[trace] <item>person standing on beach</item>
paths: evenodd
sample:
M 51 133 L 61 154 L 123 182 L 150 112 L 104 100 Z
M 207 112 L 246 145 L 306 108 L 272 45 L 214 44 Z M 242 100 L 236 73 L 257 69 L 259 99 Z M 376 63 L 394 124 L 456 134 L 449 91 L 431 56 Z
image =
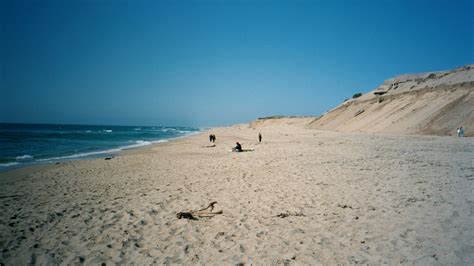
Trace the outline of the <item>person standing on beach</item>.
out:
M 262 137 L 261 133 L 259 133 L 258 137 L 259 139 L 260 144 L 262 140 Z
M 213 137 L 212 133 L 210 136 L 209 134 L 209 141 L 212 142 L 213 138 Z
M 216 137 L 213 133 L 212 138 L 212 142 L 215 143 L 216 139 Z

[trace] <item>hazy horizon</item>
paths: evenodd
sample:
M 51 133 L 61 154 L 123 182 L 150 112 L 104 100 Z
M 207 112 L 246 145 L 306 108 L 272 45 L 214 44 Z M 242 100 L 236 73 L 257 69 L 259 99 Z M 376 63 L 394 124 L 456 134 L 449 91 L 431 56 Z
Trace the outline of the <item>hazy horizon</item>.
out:
M 371 91 L 388 78 L 403 74 L 447 70 L 474 63 L 474 25 L 472 1 L 366 1 L 179 1 L 1 1 L 1 13 L 0 122 L 52 124 L 213 127 L 248 122 L 257 118 L 274 115 L 317 116 L 333 108 L 355 93 Z

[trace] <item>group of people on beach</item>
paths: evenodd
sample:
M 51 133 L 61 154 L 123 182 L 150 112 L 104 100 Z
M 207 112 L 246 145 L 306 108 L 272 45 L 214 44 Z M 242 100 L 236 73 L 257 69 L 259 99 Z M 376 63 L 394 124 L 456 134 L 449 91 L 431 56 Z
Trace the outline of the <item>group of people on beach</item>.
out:
M 464 130 L 463 126 L 461 126 L 457 128 L 457 136 L 460 137 L 464 137 Z
M 232 151 L 235 152 L 241 152 L 243 151 L 242 146 L 239 142 L 236 142 L 236 146 L 232 148 Z M 262 139 L 262 136 L 260 132 L 258 135 L 259 142 L 261 143 Z
M 236 145 L 236 146 L 232 148 L 232 151 L 235 152 L 242 152 L 243 150 L 242 146 L 237 140 Z M 216 138 L 215 134 L 210 134 L 209 136 L 209 140 L 211 143 L 215 143 L 216 139 Z M 262 141 L 262 134 L 260 133 L 259 132 L 258 137 L 259 143 L 263 142 Z M 211 145 L 213 146 L 208 146 L 211 147 L 215 147 L 215 145 Z
M 209 137 L 209 141 L 212 143 L 215 143 L 216 139 L 216 136 L 213 134 L 212 133 Z

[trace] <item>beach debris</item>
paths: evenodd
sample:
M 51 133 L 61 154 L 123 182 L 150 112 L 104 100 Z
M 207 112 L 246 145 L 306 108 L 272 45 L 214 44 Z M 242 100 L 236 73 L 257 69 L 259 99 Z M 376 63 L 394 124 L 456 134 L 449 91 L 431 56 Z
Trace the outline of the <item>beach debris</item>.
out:
M 275 217 L 284 218 L 291 216 L 294 216 L 305 217 L 306 215 L 300 212 L 299 213 L 297 212 L 293 212 L 293 213 L 288 211 L 284 213 L 281 213 L 275 216 Z
M 198 220 L 197 217 L 202 218 L 211 218 L 218 214 L 222 214 L 223 212 L 222 210 L 214 212 L 213 213 L 214 207 L 214 205 L 217 204 L 217 201 L 213 201 L 205 208 L 198 210 L 194 211 L 180 212 L 177 213 L 177 218 L 180 219 Z
M 191 212 L 178 212 L 177 214 L 177 218 L 180 219 L 199 220 L 193 216 Z
M 109 157 L 104 158 L 104 160 L 110 160 L 114 158 L 113 156 Z
M 212 144 L 212 145 L 201 146 L 204 148 L 211 148 L 216 147 L 216 144 Z
M 344 205 L 338 204 L 337 206 L 344 209 L 347 208 L 353 209 L 353 207 L 345 204 Z

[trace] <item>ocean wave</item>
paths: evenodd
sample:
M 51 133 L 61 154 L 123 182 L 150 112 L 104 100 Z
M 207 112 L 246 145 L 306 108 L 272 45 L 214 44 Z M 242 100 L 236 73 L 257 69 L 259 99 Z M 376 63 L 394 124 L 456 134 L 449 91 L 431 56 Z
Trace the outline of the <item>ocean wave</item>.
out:
M 133 138 L 126 143 L 118 144 L 118 147 L 103 147 L 101 151 L 100 149 L 93 151 L 81 151 L 82 143 L 78 147 L 78 151 L 71 150 L 66 154 L 51 154 L 50 157 L 43 157 L 27 154 L 31 152 L 20 153 L 18 157 L 12 157 L 17 161 L 7 160 L 0 164 L 0 168 L 3 170 L 20 166 L 25 165 L 43 163 L 47 163 L 80 159 L 99 157 L 104 156 L 126 150 L 159 143 L 167 142 L 172 140 L 184 138 L 188 136 L 200 133 L 202 131 L 188 130 L 185 128 L 175 128 L 155 127 L 156 131 L 170 131 L 166 134 L 156 134 L 146 133 L 151 129 L 142 127 L 142 131 L 137 135 L 141 136 Z M 77 137 L 85 136 L 85 132 L 92 137 L 88 137 L 84 140 L 89 140 L 89 138 L 95 138 L 95 133 L 102 133 L 102 136 L 108 135 L 113 129 L 100 129 L 89 129 L 81 130 L 82 134 Z M 159 138 L 163 137 L 165 139 L 158 139 L 152 140 L 155 136 Z M 73 134 L 78 134 L 80 131 L 74 131 Z M 58 152 L 67 152 L 63 150 L 58 149 Z M 52 136 L 49 136 L 44 139 L 48 139 Z M 89 147 L 84 146 L 85 149 Z
M 90 152 L 80 153 L 71 155 L 55 157 L 40 159 L 35 160 L 38 162 L 43 162 L 58 161 L 72 159 L 90 156 L 104 154 L 116 152 L 122 151 L 121 150 L 117 148 L 118 149 L 112 149 L 100 151 Z
M 14 159 L 19 160 L 24 160 L 33 159 L 33 156 L 26 154 L 25 155 L 19 156 L 18 156 Z
M 143 146 L 152 144 L 152 142 L 143 140 L 138 140 L 133 142 L 137 144 L 135 145 L 143 145 Z
M 9 167 L 20 164 L 17 162 L 10 162 L 8 163 L 0 163 L 0 167 Z
M 40 162 L 44 162 L 59 161 L 79 158 L 93 156 L 97 155 L 114 153 L 119 152 L 125 150 L 136 148 L 153 144 L 154 143 L 165 142 L 169 140 L 163 140 L 153 141 L 153 142 L 141 140 L 138 140 L 134 142 L 135 144 L 123 146 L 111 149 L 97 151 L 81 153 L 70 155 L 55 157 L 50 158 L 38 159 L 35 161 Z
M 148 129 L 144 131 L 153 132 L 165 132 L 176 131 L 176 129 L 172 128 L 160 128 L 162 129 L 150 128 L 152 129 Z
M 158 140 L 150 142 L 153 144 L 158 143 L 162 143 L 167 142 L 171 140 L 174 140 L 172 139 L 165 139 L 161 140 Z

